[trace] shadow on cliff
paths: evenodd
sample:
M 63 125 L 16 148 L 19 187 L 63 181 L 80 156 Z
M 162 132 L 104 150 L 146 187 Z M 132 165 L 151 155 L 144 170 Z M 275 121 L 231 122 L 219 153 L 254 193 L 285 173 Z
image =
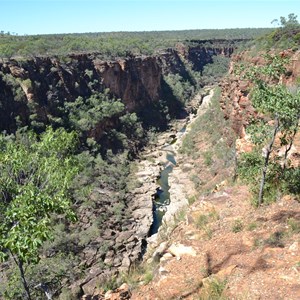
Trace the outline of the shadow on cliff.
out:
M 161 88 L 160 99 L 159 101 L 150 103 L 145 106 L 139 110 L 138 115 L 143 124 L 146 129 L 153 127 L 160 131 L 164 131 L 168 128 L 170 120 L 175 119 L 183 119 L 188 115 L 185 109 L 184 105 L 174 94 L 171 88 L 167 82 L 162 78 L 161 81 Z

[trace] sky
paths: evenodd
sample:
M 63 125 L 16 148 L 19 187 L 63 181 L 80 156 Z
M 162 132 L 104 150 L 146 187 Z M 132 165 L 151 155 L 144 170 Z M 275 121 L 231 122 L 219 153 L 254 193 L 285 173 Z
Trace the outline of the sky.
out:
M 15 33 L 20 35 L 29 34 L 72 33 L 95 32 L 128 31 L 147 31 L 170 30 L 199 29 L 243 28 L 252 27 L 275 27 L 271 23 L 273 19 L 278 19 L 282 16 L 287 17 L 290 12 L 300 16 L 300 0 L 230 0 L 154 0 L 0 0 L 0 31 Z

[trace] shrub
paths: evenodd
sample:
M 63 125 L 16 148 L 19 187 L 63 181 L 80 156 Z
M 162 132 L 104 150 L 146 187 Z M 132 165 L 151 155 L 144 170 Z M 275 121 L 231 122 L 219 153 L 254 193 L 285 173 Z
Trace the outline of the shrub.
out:
M 242 221 L 240 219 L 236 219 L 233 224 L 232 228 L 232 232 L 237 233 L 243 230 L 243 226 L 244 228 Z
M 260 155 L 257 151 L 253 151 L 253 152 L 246 153 L 242 153 L 239 158 L 238 165 L 238 176 L 247 183 L 252 183 L 256 184 L 258 181 L 258 177 L 261 173 L 261 166 L 263 162 L 263 158 L 261 154 Z
M 289 228 L 289 231 L 292 233 L 296 233 L 294 234 L 300 233 L 300 221 L 293 218 L 289 218 L 287 221 L 287 224 Z
M 226 280 L 224 280 L 222 281 L 215 278 L 209 278 L 208 281 L 201 290 L 201 294 L 199 300 L 224 300 L 229 299 L 223 295 L 226 288 L 226 284 L 227 284 Z

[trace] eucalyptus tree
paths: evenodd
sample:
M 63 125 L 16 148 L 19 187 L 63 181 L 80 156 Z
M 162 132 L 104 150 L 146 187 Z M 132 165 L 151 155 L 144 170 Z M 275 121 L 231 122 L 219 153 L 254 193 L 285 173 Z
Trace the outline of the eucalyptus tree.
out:
M 31 288 L 26 280 L 25 271 L 25 266 L 39 262 L 39 250 L 45 241 L 51 239 L 51 215 L 56 214 L 64 216 L 70 220 L 75 220 L 75 215 L 72 211 L 68 190 L 73 179 L 79 171 L 79 166 L 73 154 L 77 143 L 76 133 L 68 133 L 62 129 L 55 130 L 48 128 L 44 133 L 38 136 L 31 132 L 24 134 L 18 133 L 14 136 L 0 135 L 0 261 L 4 261 L 10 258 L 14 261 L 19 270 L 26 298 L 31 299 Z
M 266 147 L 265 148 L 264 163 L 262 168 L 262 172 L 258 200 L 259 206 L 263 201 L 263 196 L 267 173 L 270 160 L 270 156 L 274 148 L 274 143 L 277 137 L 279 136 L 281 146 L 285 146 L 284 160 L 282 169 L 285 170 L 287 166 L 287 162 L 288 152 L 291 150 L 295 136 L 298 130 L 298 126 L 300 113 L 300 93 L 298 88 L 292 89 L 285 85 L 282 80 L 287 71 L 286 66 L 289 60 L 283 53 L 280 55 L 271 55 L 269 54 L 265 56 L 266 61 L 264 65 L 251 65 L 246 67 L 245 76 L 248 79 L 254 84 L 251 94 L 252 103 L 255 109 L 273 120 L 274 127 L 272 134 Z

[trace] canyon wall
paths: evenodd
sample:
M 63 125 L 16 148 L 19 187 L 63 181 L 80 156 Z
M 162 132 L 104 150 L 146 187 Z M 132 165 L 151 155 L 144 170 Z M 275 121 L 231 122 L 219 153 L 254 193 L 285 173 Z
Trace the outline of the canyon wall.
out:
M 65 113 L 64 102 L 74 102 L 76 98 L 80 96 L 84 98 L 91 96 L 94 92 L 108 88 L 111 94 L 120 99 L 125 105 L 126 111 L 135 112 L 161 100 L 165 95 L 166 90 L 163 75 L 170 73 L 177 74 L 190 81 L 190 75 L 185 63 L 190 62 L 196 71 L 201 70 L 204 65 L 212 61 L 212 55 L 220 54 L 230 56 L 235 47 L 225 48 L 186 47 L 180 46 L 176 49 L 169 49 L 151 57 L 131 57 L 109 61 L 104 61 L 96 54 L 73 54 L 60 59 L 53 57 L 36 57 L 31 59 L 13 60 L 0 63 L 0 131 L 14 132 L 18 126 L 30 125 L 33 117 L 38 122 L 51 125 L 56 118 L 63 118 Z M 136 261 L 141 258 L 152 221 L 152 191 L 138 189 L 125 197 L 124 208 L 120 209 L 118 199 L 110 191 L 96 187 L 89 195 L 90 206 L 79 207 L 77 212 L 79 217 L 75 227 L 77 231 L 85 232 L 92 239 L 84 246 L 80 245 L 76 239 L 72 239 L 72 234 L 65 238 L 66 248 L 72 248 L 81 261 L 80 265 L 84 271 L 81 278 L 74 281 L 73 287 L 81 289 L 80 293 L 92 294 L 95 287 L 102 281 L 119 271 L 125 271 Z M 100 138 L 107 126 L 114 127 L 114 120 L 106 120 L 101 124 L 97 125 L 96 135 Z M 101 234 L 93 227 L 103 215 L 107 215 L 107 222 L 101 230 Z M 152 187 L 157 178 L 152 176 Z
M 242 63 L 250 63 L 256 65 L 264 64 L 263 54 L 259 53 L 254 56 L 247 51 L 243 52 L 232 56 L 231 64 L 228 77 L 224 78 L 220 84 L 222 88 L 221 106 L 225 114 L 225 118 L 231 120 L 232 127 L 238 136 L 241 138 L 245 138 L 245 129 L 249 123 L 252 117 L 256 117 L 257 113 L 252 106 L 250 98 L 251 84 L 246 80 L 234 73 L 235 65 Z M 291 50 L 286 50 L 280 54 L 284 56 L 289 57 L 290 61 L 285 76 L 280 79 L 292 88 L 299 84 L 300 72 L 300 51 L 294 52 Z
M 23 125 L 28 125 L 30 113 L 35 109 L 39 122 L 51 124 L 51 116 L 59 118 L 62 114 L 62 108 L 65 101 L 72 102 L 79 96 L 88 97 L 95 91 L 105 88 L 109 88 L 112 94 L 123 101 L 128 111 L 135 111 L 146 105 L 157 101 L 163 97 L 161 86 L 163 73 L 177 73 L 184 78 L 190 77 L 184 63 L 191 62 L 195 71 L 201 71 L 204 65 L 212 62 L 212 55 L 221 55 L 230 56 L 235 48 L 233 45 L 225 46 L 213 46 L 205 47 L 201 45 L 188 47 L 180 44 L 176 49 L 169 49 L 150 57 L 131 57 L 109 61 L 102 60 L 98 54 L 75 54 L 66 56 L 62 58 L 50 57 L 37 57 L 29 59 L 10 60 L 0 63 L 0 101 L 1 105 L 0 116 L 0 130 L 14 131 L 17 127 L 16 120 Z
M 63 114 L 61 110 L 65 101 L 72 102 L 79 96 L 88 97 L 95 91 L 105 88 L 109 88 L 112 94 L 116 97 L 122 99 L 128 111 L 134 111 L 144 104 L 159 100 L 161 76 L 161 69 L 157 62 L 157 58 L 153 57 L 138 57 L 112 61 L 102 61 L 95 55 L 83 54 L 68 56 L 63 59 L 44 57 L 38 57 L 33 59 L 17 61 L 13 60 L 0 64 L 0 100 L 1 106 L 0 117 L 0 130 L 14 131 L 16 128 L 16 117 L 18 116 L 23 125 L 28 125 L 30 113 L 33 105 L 37 111 L 39 122 L 49 123 L 49 116 L 59 117 Z

